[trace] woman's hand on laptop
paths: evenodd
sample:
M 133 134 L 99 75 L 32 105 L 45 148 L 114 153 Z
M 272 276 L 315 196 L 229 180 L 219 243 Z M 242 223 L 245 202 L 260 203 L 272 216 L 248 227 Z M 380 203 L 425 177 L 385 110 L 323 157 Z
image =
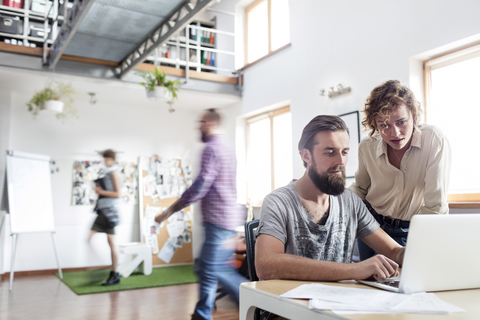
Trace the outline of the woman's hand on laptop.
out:
M 397 276 L 399 275 L 398 264 L 392 260 L 382 255 L 379 254 L 361 262 L 355 264 L 356 268 L 354 278 L 354 280 L 362 280 L 371 277 L 375 278 L 378 281 Z

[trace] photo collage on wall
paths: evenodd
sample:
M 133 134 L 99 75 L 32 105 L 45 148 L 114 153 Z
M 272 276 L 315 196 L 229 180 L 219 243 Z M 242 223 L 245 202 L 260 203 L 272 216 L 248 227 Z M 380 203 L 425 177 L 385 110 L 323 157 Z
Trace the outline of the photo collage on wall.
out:
M 143 196 L 151 196 L 154 200 L 154 204 L 159 202 L 154 199 L 162 199 L 178 197 L 185 191 L 187 187 L 191 185 L 191 171 L 188 165 L 182 169 L 180 166 L 180 160 L 177 159 L 161 158 L 155 157 L 150 158 L 143 169 L 147 174 L 143 179 Z
M 71 205 L 76 206 L 95 205 L 98 196 L 94 189 L 95 187 L 95 180 L 104 176 L 105 172 L 105 167 L 102 161 L 75 161 L 73 167 L 73 177 L 72 200 Z M 138 173 L 137 166 L 134 162 L 122 162 L 117 164 L 119 176 L 121 177 L 121 195 L 122 203 L 135 205 L 134 204 L 138 203 L 138 181 L 137 177 Z
M 158 255 L 156 256 L 168 264 L 178 248 L 182 248 L 184 243 L 190 243 L 192 238 L 191 216 L 191 212 L 183 210 L 175 213 L 160 225 L 155 222 L 155 217 L 166 209 L 166 207 L 160 207 L 160 201 L 164 199 L 180 197 L 183 192 L 191 185 L 192 181 L 191 169 L 189 165 L 181 165 L 178 159 L 161 158 L 154 156 L 143 162 L 143 169 L 147 174 L 143 178 L 142 197 L 151 197 L 154 206 L 147 205 L 144 212 L 143 231 L 146 244 L 152 247 L 152 253 Z M 161 248 L 159 248 L 158 235 L 165 224 L 168 234 L 168 238 Z

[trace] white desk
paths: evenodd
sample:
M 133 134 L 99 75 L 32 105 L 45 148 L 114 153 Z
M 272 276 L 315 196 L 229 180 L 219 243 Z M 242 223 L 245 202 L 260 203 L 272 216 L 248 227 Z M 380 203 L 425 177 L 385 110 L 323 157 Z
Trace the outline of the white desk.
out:
M 263 309 L 292 320 L 308 320 L 312 319 L 319 320 L 344 319 L 361 320 L 452 320 L 480 320 L 480 289 L 452 291 L 436 292 L 436 295 L 443 300 L 465 309 L 467 313 L 435 314 L 369 314 L 347 315 L 337 315 L 329 311 L 321 311 L 308 309 L 308 300 L 284 299 L 279 298 L 280 295 L 303 284 L 313 283 L 309 282 L 281 280 L 269 280 L 271 281 L 248 282 L 242 283 L 240 287 L 240 320 L 252 320 L 254 313 L 256 307 Z M 337 286 L 345 286 L 357 288 L 378 290 L 361 284 L 353 283 L 322 282 L 323 284 Z

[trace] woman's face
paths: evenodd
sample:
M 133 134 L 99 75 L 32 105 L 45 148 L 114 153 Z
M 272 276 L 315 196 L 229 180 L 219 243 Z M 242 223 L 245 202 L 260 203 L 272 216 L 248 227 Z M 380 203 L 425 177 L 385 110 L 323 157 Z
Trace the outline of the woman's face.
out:
M 377 129 L 378 129 L 384 141 L 395 150 L 401 150 L 409 146 L 413 131 L 414 126 L 413 121 L 413 116 L 404 103 L 392 111 L 389 116 L 377 116 L 375 120 Z
M 108 167 L 110 167 L 115 164 L 115 159 L 108 157 L 106 157 L 104 158 L 105 164 Z

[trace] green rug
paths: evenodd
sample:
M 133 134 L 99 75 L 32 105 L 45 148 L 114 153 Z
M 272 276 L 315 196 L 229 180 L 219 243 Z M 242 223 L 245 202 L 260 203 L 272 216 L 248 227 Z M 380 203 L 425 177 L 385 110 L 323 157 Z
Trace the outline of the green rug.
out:
M 78 295 L 117 291 L 165 286 L 194 283 L 198 281 L 192 265 L 183 265 L 181 266 L 176 266 L 153 268 L 152 274 L 148 276 L 141 274 L 133 274 L 126 278 L 122 277 L 119 285 L 105 286 L 100 286 L 109 276 L 110 269 L 105 269 L 89 271 L 78 271 L 64 272 L 62 281 L 73 291 Z M 55 274 L 58 278 L 58 273 Z

